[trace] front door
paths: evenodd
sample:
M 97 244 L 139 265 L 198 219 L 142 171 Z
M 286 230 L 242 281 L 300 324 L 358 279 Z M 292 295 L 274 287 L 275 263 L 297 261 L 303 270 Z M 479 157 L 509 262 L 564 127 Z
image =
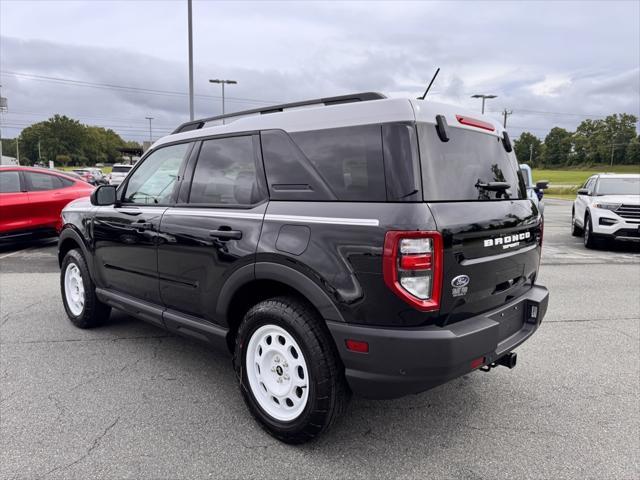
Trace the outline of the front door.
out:
M 259 140 L 255 134 L 203 140 L 196 164 L 188 167 L 180 196 L 182 202 L 167 210 L 161 221 L 158 257 L 161 299 L 167 308 L 215 322 L 215 308 L 220 290 L 226 279 L 239 268 L 253 264 L 266 207 L 266 190 L 259 150 Z
M 192 144 L 179 144 L 160 148 L 142 160 L 118 192 L 118 204 L 111 206 L 99 207 L 94 215 L 92 228 L 95 252 L 96 283 L 101 287 L 120 292 L 153 303 L 160 303 L 158 287 L 157 257 L 158 232 L 162 215 L 174 201 L 174 196 L 179 184 L 180 169 L 188 154 Z

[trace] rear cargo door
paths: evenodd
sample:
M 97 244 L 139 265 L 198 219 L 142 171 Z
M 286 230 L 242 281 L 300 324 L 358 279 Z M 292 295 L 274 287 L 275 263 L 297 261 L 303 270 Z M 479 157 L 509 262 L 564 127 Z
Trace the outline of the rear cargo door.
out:
M 498 307 L 521 295 L 533 285 L 539 264 L 542 220 L 537 208 L 526 196 L 524 185 L 519 176 L 515 155 L 506 151 L 501 138 L 494 134 L 463 128 L 449 128 L 449 141 L 443 143 L 438 136 L 434 125 L 418 123 L 423 181 L 424 197 L 431 210 L 439 231 L 443 234 L 444 262 L 441 308 L 443 323 L 450 323 Z

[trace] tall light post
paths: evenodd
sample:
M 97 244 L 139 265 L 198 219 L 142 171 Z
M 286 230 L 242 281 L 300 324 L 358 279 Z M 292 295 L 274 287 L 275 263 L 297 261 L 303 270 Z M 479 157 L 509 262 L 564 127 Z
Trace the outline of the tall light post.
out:
M 149 139 L 150 145 L 152 142 L 152 119 L 153 121 L 154 117 L 147 117 L 149 116 L 145 117 L 149 122 Z
M 485 108 L 485 103 L 486 99 L 490 99 L 497 98 L 497 95 L 496 95 L 477 94 L 473 95 L 472 94 L 471 98 L 481 98 L 482 100 L 482 114 L 484 114 Z
M 221 84 L 222 88 L 222 115 L 226 114 L 225 113 L 225 84 L 237 84 L 238 82 L 234 80 L 233 80 L 232 80 L 210 79 L 209 82 L 212 83 Z M 223 122 L 224 124 L 224 120 L 223 118 Z
M 193 121 L 194 119 L 194 100 L 193 77 L 193 57 L 192 14 L 192 0 L 187 0 L 188 6 L 188 42 L 189 86 L 189 104 L 190 120 Z

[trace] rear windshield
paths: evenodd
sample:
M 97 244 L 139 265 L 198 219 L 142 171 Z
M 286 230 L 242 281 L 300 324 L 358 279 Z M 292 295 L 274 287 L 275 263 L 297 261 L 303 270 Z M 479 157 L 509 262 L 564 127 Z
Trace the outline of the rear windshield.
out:
M 112 172 L 119 173 L 127 173 L 131 170 L 132 166 L 115 166 L 112 168 Z
M 599 195 L 640 195 L 640 177 L 636 178 L 600 178 L 598 182 L 596 193 Z
M 489 201 L 527 198 L 518 175 L 518 167 L 514 153 L 507 153 L 500 138 L 493 135 L 457 128 L 448 128 L 449 142 L 442 142 L 438 136 L 433 124 L 418 123 L 418 134 L 422 169 L 424 197 L 425 201 Z

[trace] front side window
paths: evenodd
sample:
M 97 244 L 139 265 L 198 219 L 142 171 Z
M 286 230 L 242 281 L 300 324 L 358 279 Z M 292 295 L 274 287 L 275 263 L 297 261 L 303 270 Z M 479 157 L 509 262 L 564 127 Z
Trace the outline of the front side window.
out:
M 42 173 L 29 172 L 25 172 L 27 179 L 29 187 L 28 188 L 29 191 L 43 191 L 59 189 L 66 187 L 62 180 L 58 176 Z
M 203 204 L 250 206 L 258 202 L 263 198 L 258 186 L 255 154 L 252 136 L 238 136 L 236 137 L 221 138 L 204 141 L 202 145 L 193 177 L 189 200 L 190 203 Z
M 21 191 L 20 184 L 20 177 L 18 171 L 7 171 L 3 172 L 0 172 L 0 193 L 15 193 Z
M 123 196 L 123 203 L 152 205 L 169 203 L 177 182 L 181 165 L 191 145 L 186 143 L 162 148 L 150 154 L 136 170 L 130 176 L 126 186 L 126 190 Z

